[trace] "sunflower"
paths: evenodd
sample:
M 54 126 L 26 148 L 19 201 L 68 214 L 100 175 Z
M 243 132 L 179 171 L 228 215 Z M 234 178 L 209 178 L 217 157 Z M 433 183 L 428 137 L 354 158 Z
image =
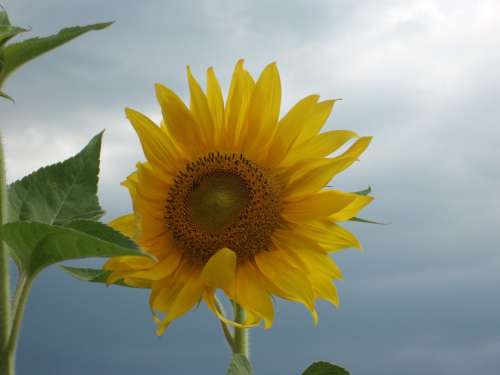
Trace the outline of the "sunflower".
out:
M 126 109 L 127 116 L 138 135 L 147 161 L 137 163 L 135 171 L 122 183 L 129 191 L 133 204 L 133 213 L 115 219 L 111 225 L 137 242 L 150 257 L 130 256 L 112 258 L 103 267 L 110 272 L 108 284 L 120 280 L 132 286 L 151 288 L 150 303 L 160 335 L 170 323 L 190 310 L 202 299 L 221 320 L 241 327 L 253 326 L 263 322 L 266 329 L 272 326 L 274 316 L 273 295 L 305 305 L 316 322 L 315 300 L 324 299 L 338 306 L 338 297 L 334 280 L 343 278 L 340 269 L 328 254 L 345 248 L 362 248 L 355 236 L 338 223 L 352 218 L 373 199 L 369 196 L 339 191 L 326 186 L 333 177 L 353 164 L 369 144 L 371 137 L 359 137 L 355 132 L 344 130 L 320 131 L 337 100 L 320 101 L 317 95 L 308 96 L 297 103 L 280 120 L 281 84 L 276 64 L 267 65 L 255 83 L 240 59 L 235 66 L 226 102 L 212 67 L 207 70 L 207 88 L 205 93 L 187 67 L 190 96 L 189 108 L 170 88 L 156 84 L 156 93 L 164 119 L 158 124 L 133 109 Z M 216 300 L 216 291 L 221 291 L 248 313 L 242 322 L 231 321 L 222 314 Z M 351 145 L 335 156 L 330 156 L 351 141 Z

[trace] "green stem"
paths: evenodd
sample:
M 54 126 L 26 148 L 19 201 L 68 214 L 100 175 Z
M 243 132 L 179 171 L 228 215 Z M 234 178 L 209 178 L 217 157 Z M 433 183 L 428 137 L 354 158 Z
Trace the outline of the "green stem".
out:
M 241 328 L 235 327 L 234 334 L 234 345 L 233 354 L 241 354 L 245 355 L 250 360 L 249 345 L 249 333 L 247 328 Z M 240 323 L 244 323 L 246 314 L 244 309 L 239 305 L 235 303 L 234 305 L 235 315 L 235 322 Z
M 219 319 L 224 335 L 224 336 L 231 350 L 234 352 L 234 338 L 230 331 L 229 327 L 228 326 L 224 321 L 220 320 Z M 222 315 L 226 317 L 227 316 L 224 308 L 222 304 L 216 296 L 215 301 L 216 307 Z
M 10 327 L 10 286 L 9 263 L 9 259 L 7 246 L 4 244 L 1 227 L 7 220 L 6 180 L 5 175 L 5 171 L 3 147 L 1 136 L 0 133 L 0 353 L 6 348 Z
M 14 368 L 18 338 L 20 333 L 21 326 L 29 294 L 31 289 L 33 278 L 29 277 L 21 276 L 18 283 L 14 304 L 15 308 L 11 331 L 4 355 L 6 359 L 10 364 L 10 372 L 7 372 L 6 375 L 14 375 L 15 373 Z

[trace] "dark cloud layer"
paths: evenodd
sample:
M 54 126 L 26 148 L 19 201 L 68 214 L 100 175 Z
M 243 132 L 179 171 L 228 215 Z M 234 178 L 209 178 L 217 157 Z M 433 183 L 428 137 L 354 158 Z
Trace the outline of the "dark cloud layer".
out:
M 375 135 L 373 144 L 358 164 L 335 181 L 341 189 L 356 190 L 372 185 L 376 199 L 364 216 L 391 223 L 385 226 L 350 225 L 366 245 L 363 254 L 350 251 L 335 255 L 346 277 L 339 285 L 342 307 L 337 311 L 325 304 L 319 304 L 320 322 L 316 329 L 302 307 L 281 301 L 275 326 L 271 331 L 253 330 L 252 352 L 257 375 L 293 374 L 313 360 L 324 359 L 342 363 L 356 374 L 494 374 L 500 372 L 500 336 L 498 331 L 500 268 L 499 242 L 500 186 L 499 74 L 500 6 L 493 0 L 478 4 L 462 1 L 308 1 L 278 2 L 215 1 L 153 2 L 113 1 L 4 1 L 15 23 L 32 26 L 34 34 L 48 34 L 66 25 L 116 19 L 111 29 L 88 35 L 24 68 L 4 88 L 18 100 L 16 106 L 0 101 L 0 124 L 7 143 L 9 177 L 16 178 L 41 165 L 69 156 L 101 128 L 106 128 L 100 196 L 110 218 L 131 209 L 126 192 L 117 185 L 142 158 L 140 147 L 122 112 L 127 105 L 158 118 L 152 84 L 161 80 L 186 97 L 185 68 L 187 64 L 202 78 L 206 68 L 213 64 L 226 88 L 234 62 L 242 56 L 255 74 L 270 61 L 278 61 L 284 90 L 284 108 L 311 92 L 327 97 L 343 97 L 326 127 L 355 129 L 358 133 Z M 54 268 L 37 280 L 29 306 L 19 351 L 19 374 L 155 373 L 224 373 L 229 356 L 215 318 L 203 306 L 176 322 L 163 338 L 155 338 L 145 292 L 78 283 Z

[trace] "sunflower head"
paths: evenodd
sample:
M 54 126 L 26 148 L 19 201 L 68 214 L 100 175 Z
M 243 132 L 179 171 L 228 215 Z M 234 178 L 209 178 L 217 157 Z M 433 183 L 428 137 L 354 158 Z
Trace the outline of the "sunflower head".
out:
M 325 187 L 338 174 L 355 162 L 368 145 L 371 139 L 346 130 L 320 131 L 335 104 L 335 100 L 320 101 L 317 95 L 308 96 L 297 103 L 280 120 L 281 84 L 276 64 L 269 64 L 255 82 L 240 60 L 236 65 L 225 102 L 213 69 L 207 70 L 207 87 L 204 92 L 188 68 L 190 101 L 188 106 L 171 90 L 160 84 L 155 86 L 164 121 L 158 125 L 144 115 L 131 109 L 126 109 L 127 116 L 139 136 L 146 158 L 122 184 L 130 191 L 134 212 L 114 220 L 111 225 L 132 238 L 152 257 L 119 257 L 110 259 L 103 267 L 110 271 L 109 284 L 121 280 L 131 285 L 151 288 L 150 304 L 161 334 L 168 325 L 203 299 L 219 318 L 228 321 L 218 310 L 215 300 L 215 290 L 221 290 L 248 312 L 243 326 L 253 326 L 263 321 L 266 328 L 271 326 L 274 318 L 273 295 L 304 304 L 316 320 L 315 302 L 319 297 L 337 305 L 338 301 L 334 280 L 341 278 L 341 272 L 328 253 L 347 248 L 361 246 L 355 236 L 338 224 L 353 217 L 372 200 L 370 196 L 344 192 Z M 340 148 L 352 141 L 351 145 L 338 154 Z

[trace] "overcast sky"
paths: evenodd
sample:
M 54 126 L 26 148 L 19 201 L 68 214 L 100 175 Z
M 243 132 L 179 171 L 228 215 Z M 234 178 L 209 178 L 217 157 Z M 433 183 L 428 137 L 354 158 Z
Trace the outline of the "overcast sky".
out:
M 341 304 L 339 311 L 322 302 L 319 307 L 320 323 L 316 328 L 300 305 L 280 301 L 275 326 L 269 331 L 254 328 L 251 348 L 256 375 L 297 374 L 312 361 L 321 359 L 340 363 L 357 375 L 425 374 L 460 375 L 500 373 L 500 122 L 500 1 L 388 1 L 189 1 L 3 0 L 14 24 L 32 27 L 31 35 L 48 35 L 65 26 L 115 20 L 112 28 L 89 34 L 19 70 L 3 88 L 17 103 L 0 101 L 0 124 L 6 145 L 8 176 L 12 181 L 41 166 L 70 157 L 101 129 L 106 129 L 103 148 L 100 199 L 110 218 L 130 211 L 129 194 L 118 184 L 143 157 L 134 133 L 124 117 L 123 108 L 129 106 L 158 119 L 160 112 L 154 96 L 154 83 L 162 82 L 187 98 L 185 68 L 188 64 L 203 81 L 206 68 L 213 65 L 226 89 L 235 60 L 243 57 L 254 76 L 268 63 L 277 60 L 283 87 L 283 113 L 296 101 L 314 92 L 325 98 L 342 97 L 327 125 L 327 129 L 351 129 L 375 139 L 358 164 L 336 179 L 336 187 L 357 191 L 371 185 L 376 199 L 363 216 L 391 224 L 386 226 L 350 225 L 365 245 L 363 254 L 350 250 L 336 256 L 346 278 L 339 285 Z M 155 337 L 145 291 L 89 285 L 73 280 L 54 267 L 37 279 L 24 323 L 19 352 L 19 375 L 42 374 L 223 374 L 230 357 L 216 320 L 204 306 L 175 322 L 162 339 Z

